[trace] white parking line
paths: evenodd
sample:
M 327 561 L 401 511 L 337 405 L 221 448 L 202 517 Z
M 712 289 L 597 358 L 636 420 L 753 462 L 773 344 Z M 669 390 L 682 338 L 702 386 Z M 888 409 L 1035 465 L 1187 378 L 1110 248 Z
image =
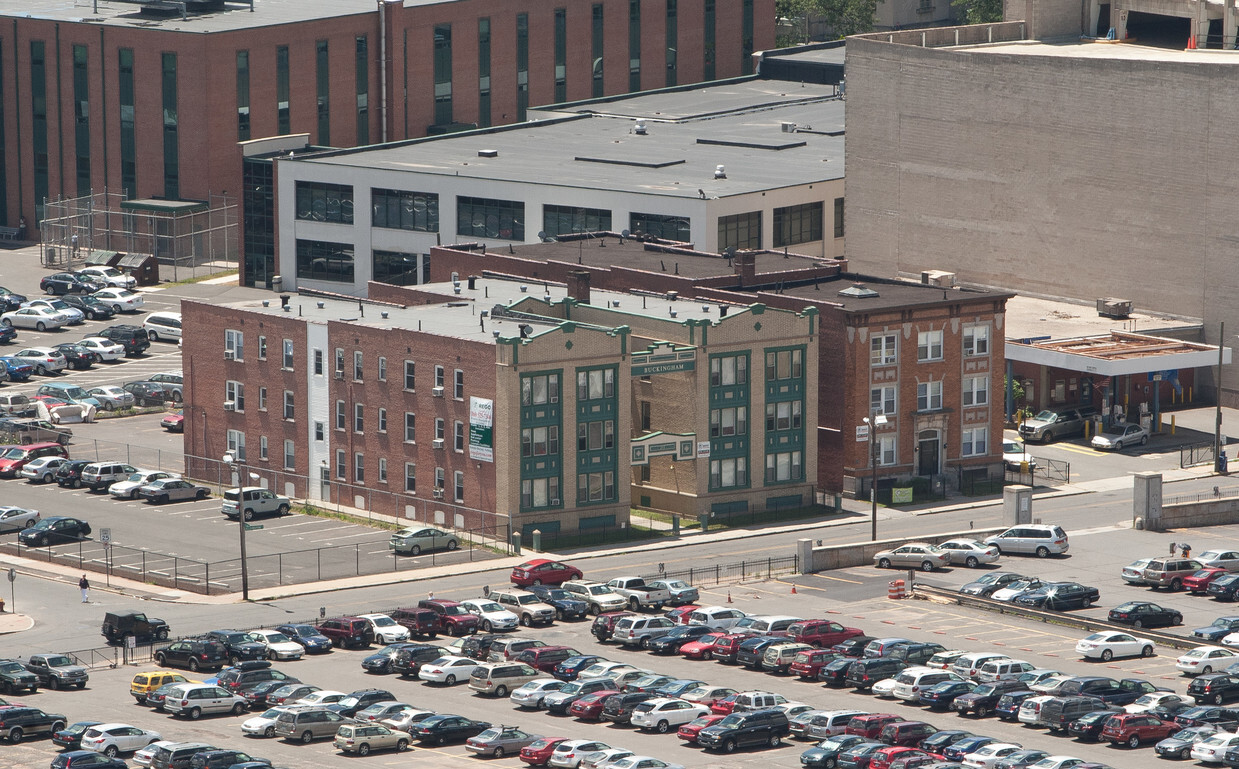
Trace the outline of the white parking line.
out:
M 313 542 L 333 541 L 335 540 L 367 536 L 374 536 L 374 531 L 365 531 L 349 535 L 343 535 L 321 539 L 311 540 Z
M 295 527 L 301 526 L 309 524 L 322 523 L 322 519 L 309 518 L 309 519 L 297 522 L 277 525 L 267 525 L 266 528 L 272 530 Z

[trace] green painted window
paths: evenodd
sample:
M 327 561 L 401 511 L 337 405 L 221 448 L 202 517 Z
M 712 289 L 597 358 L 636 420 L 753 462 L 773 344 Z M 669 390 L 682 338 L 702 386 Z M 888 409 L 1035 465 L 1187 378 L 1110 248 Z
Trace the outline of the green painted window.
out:
M 249 50 L 243 50 L 236 53 L 236 93 L 237 127 L 238 141 L 248 141 L 251 137 L 250 104 L 250 71 Z
M 629 27 L 628 31 L 629 55 L 629 92 L 641 91 L 641 0 L 629 0 Z
M 30 80 L 32 123 L 33 169 L 33 193 L 36 211 L 36 221 L 41 221 L 44 214 L 44 203 L 49 193 L 49 166 L 46 79 L 45 42 L 36 40 L 30 42 L 30 57 L 31 61 Z
M 600 3 L 594 3 L 592 7 L 592 24 L 591 35 L 592 57 L 592 96 L 596 98 L 604 95 L 604 53 L 605 47 L 604 24 L 604 6 Z
M 554 10 L 554 41 L 553 45 L 554 65 L 554 102 L 559 103 L 567 101 L 566 82 L 566 59 L 567 39 L 566 8 L 560 8 Z
M 180 198 L 179 187 L 179 130 L 177 74 L 177 55 L 173 53 L 162 53 L 162 66 L 163 140 L 164 174 L 164 196 L 170 199 Z
M 134 58 L 133 50 L 129 48 L 121 48 L 118 52 L 118 84 L 120 156 L 121 185 L 126 196 L 132 198 L 136 196 L 136 160 Z
M 709 362 L 709 382 L 708 401 L 710 412 L 709 435 L 711 450 L 709 489 L 748 488 L 750 482 L 749 467 L 750 444 L 749 429 L 750 399 L 750 353 L 744 352 L 711 355 Z
M 89 195 L 91 190 L 90 114 L 88 65 L 87 58 L 88 54 L 86 45 L 74 45 L 72 50 L 73 62 L 73 87 L 75 142 L 76 150 L 76 179 L 77 195 L 82 196 Z
M 678 75 L 678 0 L 666 0 L 665 55 L 666 79 L 665 84 L 668 88 L 677 85 Z
M 452 28 L 449 23 L 434 26 L 433 35 L 434 69 L 434 120 L 436 125 L 447 125 L 453 123 L 452 82 L 453 77 L 452 66 Z
M 290 69 L 289 50 L 288 46 L 279 46 L 276 50 L 276 83 L 277 129 L 280 135 L 291 133 L 290 98 Z
M 366 145 L 370 143 L 369 134 L 369 111 L 368 107 L 369 93 L 369 76 L 368 37 L 359 35 L 355 39 L 355 73 L 356 95 L 356 145 Z
M 529 89 L 528 77 L 529 73 L 529 26 L 527 13 L 521 13 L 516 15 L 516 53 L 517 97 L 517 122 L 524 122 L 526 118 L 526 112 L 528 107 Z
M 521 375 L 521 408 L 520 412 L 521 450 L 520 464 L 521 472 L 520 506 L 523 511 L 562 507 L 562 417 L 561 394 L 562 371 L 544 371 Z

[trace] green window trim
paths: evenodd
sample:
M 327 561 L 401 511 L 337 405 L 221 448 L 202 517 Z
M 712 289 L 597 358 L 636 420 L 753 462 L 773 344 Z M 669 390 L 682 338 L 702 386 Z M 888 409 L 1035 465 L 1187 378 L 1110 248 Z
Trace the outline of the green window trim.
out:
M 547 430 L 547 453 L 538 455 L 531 450 L 529 456 L 524 456 L 524 451 L 519 446 L 521 480 L 554 477 L 560 478 L 560 498 L 562 502 L 563 450 L 565 436 L 563 426 L 563 391 L 564 369 L 540 370 L 520 374 L 520 439 L 523 447 L 526 431 L 529 431 L 531 448 L 535 430 Z M 552 430 L 554 435 L 554 447 L 551 451 Z

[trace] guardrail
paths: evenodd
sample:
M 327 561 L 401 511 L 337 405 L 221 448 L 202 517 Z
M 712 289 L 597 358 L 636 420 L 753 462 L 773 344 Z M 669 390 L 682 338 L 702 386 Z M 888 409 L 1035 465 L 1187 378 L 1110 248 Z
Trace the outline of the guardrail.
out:
M 1136 634 L 1149 639 L 1160 645 L 1178 649 L 1196 648 L 1204 643 L 1202 639 L 1194 639 L 1143 628 L 1138 629 L 1105 620 L 1099 620 L 1061 612 L 1044 610 L 962 593 L 950 589 L 921 584 L 913 584 L 912 593 L 934 598 L 950 600 L 962 606 L 969 606 L 994 612 L 1077 628 L 1091 632 L 1102 631 L 1114 631 Z

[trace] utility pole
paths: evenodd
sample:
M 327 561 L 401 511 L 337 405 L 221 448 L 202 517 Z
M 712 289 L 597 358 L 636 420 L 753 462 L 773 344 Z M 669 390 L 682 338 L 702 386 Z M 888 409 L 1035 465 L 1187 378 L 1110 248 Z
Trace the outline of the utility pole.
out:
M 1219 338 L 1218 343 L 1219 347 L 1215 389 L 1216 411 L 1214 444 L 1215 472 L 1221 472 L 1222 442 L 1221 438 L 1222 420 L 1222 409 L 1221 405 L 1222 389 L 1222 370 L 1224 350 L 1225 330 L 1225 325 L 1222 321 L 1219 325 Z

